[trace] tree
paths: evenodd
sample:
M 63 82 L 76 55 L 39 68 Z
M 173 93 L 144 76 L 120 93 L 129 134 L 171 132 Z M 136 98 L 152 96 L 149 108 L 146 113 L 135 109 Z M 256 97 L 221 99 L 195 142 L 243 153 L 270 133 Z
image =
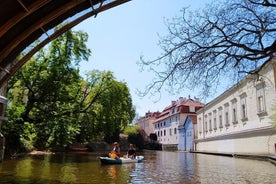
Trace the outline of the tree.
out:
M 86 86 L 84 89 L 84 94 L 85 94 L 82 106 L 82 116 L 81 123 L 91 128 L 87 129 L 82 129 L 82 135 L 90 135 L 89 138 L 97 139 L 105 136 L 107 142 L 113 142 L 114 140 L 118 141 L 120 132 L 134 119 L 135 111 L 132 102 L 131 96 L 128 88 L 125 83 L 116 81 L 112 73 L 113 72 L 101 72 L 97 70 L 94 70 L 88 73 L 87 72 Z
M 111 72 L 103 72 L 95 70 L 88 73 L 85 80 L 80 76 L 78 66 L 80 61 L 87 60 L 91 52 L 85 44 L 88 38 L 87 34 L 79 31 L 75 32 L 70 30 L 52 42 L 45 48 L 39 51 L 30 61 L 25 64 L 9 82 L 8 91 L 9 102 L 7 111 L 9 120 L 3 127 L 3 132 L 10 142 L 8 144 L 8 150 L 21 151 L 19 148 L 30 150 L 35 148 L 40 149 L 57 149 L 62 150 L 74 142 L 81 143 L 86 143 L 92 140 L 103 140 L 103 137 L 108 136 L 112 138 L 119 138 L 119 134 L 133 119 L 135 114 L 129 89 L 125 83 L 117 81 Z
M 125 131 L 124 129 L 124 134 L 128 135 L 128 139 L 127 137 L 128 142 L 129 142 L 135 145 L 136 147 L 141 149 L 144 148 L 144 144 L 145 140 L 144 139 L 144 135 L 143 137 L 144 133 L 143 130 L 136 125 L 134 125 L 126 127 Z
M 276 3 L 272 0 L 236 0 L 232 1 L 219 1 L 209 5 L 203 10 L 191 12 L 184 8 L 182 17 L 178 17 L 167 23 L 169 35 L 161 38 L 159 43 L 163 53 L 156 60 L 146 60 L 142 56 L 140 64 L 144 67 L 149 67 L 156 75 L 151 84 L 149 84 L 144 94 L 146 94 L 153 89 L 153 93 L 160 90 L 165 84 L 169 86 L 174 90 L 179 90 L 185 88 L 194 89 L 199 88 L 202 96 L 207 96 L 215 92 L 220 83 L 225 82 L 227 78 L 231 85 L 239 80 L 249 73 L 256 73 L 257 69 L 275 56 L 276 48 Z
M 24 146 L 30 148 L 34 147 L 42 149 L 53 148 L 60 148 L 62 149 L 72 141 L 80 130 L 80 126 L 76 122 L 79 109 L 79 102 L 81 98 L 81 88 L 80 84 L 82 80 L 79 74 L 78 65 L 81 60 L 88 60 L 90 53 L 85 44 L 88 38 L 88 34 L 81 32 L 74 32 L 70 30 L 54 40 L 48 47 L 41 50 L 27 63 L 16 74 L 9 82 L 9 87 L 8 96 L 11 103 L 8 106 L 7 112 L 9 118 L 9 122 L 3 126 L 5 136 L 9 137 L 17 134 L 21 143 L 25 143 Z M 14 130 L 13 126 L 20 130 L 14 134 L 11 134 Z

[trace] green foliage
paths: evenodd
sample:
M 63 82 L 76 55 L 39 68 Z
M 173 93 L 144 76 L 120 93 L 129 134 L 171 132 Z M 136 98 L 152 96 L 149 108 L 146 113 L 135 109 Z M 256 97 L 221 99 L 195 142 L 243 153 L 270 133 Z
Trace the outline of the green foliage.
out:
M 36 147 L 44 149 L 58 147 L 64 147 L 71 143 L 77 133 L 79 133 L 79 127 L 76 123 L 76 117 L 73 112 L 78 110 L 79 93 L 81 90 L 80 84 L 81 80 L 77 66 L 82 59 L 87 59 L 90 54 L 84 43 L 87 39 L 87 34 L 79 32 L 68 31 L 64 34 L 55 40 L 46 48 L 40 51 L 20 70 L 17 73 L 10 82 L 8 94 L 11 102 L 8 107 L 8 114 L 11 123 L 20 123 L 23 131 L 19 132 L 20 141 L 29 149 Z
M 132 125 L 134 126 L 129 126 L 125 128 L 124 133 L 128 135 L 128 142 L 129 142 L 135 145 L 139 148 L 143 148 L 144 142 L 144 140 L 143 135 L 141 131 L 137 125 Z
M 132 125 L 134 126 L 127 126 L 124 131 L 124 134 L 130 135 L 131 134 L 137 134 L 139 129 L 140 128 L 136 125 Z
M 120 131 L 124 129 L 133 119 L 135 114 L 135 111 L 133 107 L 131 97 L 127 85 L 124 83 L 116 81 L 112 73 L 110 72 L 102 72 L 95 70 L 87 73 L 86 78 L 85 94 L 84 95 L 81 109 L 82 115 L 81 122 L 85 127 L 89 126 L 89 129 L 83 129 L 81 134 L 88 134 L 93 136 L 89 138 L 98 139 L 104 136 L 109 137 L 108 140 L 111 139 L 110 142 L 114 139 L 118 140 Z M 92 132 L 101 132 L 97 134 Z M 91 122 L 95 122 L 92 125 Z
M 131 122 L 135 115 L 135 111 L 133 107 L 130 93 L 125 83 L 116 81 L 112 73 L 108 72 L 92 71 L 88 73 L 85 80 L 80 76 L 78 66 L 80 61 L 87 60 L 91 52 L 86 47 L 85 43 L 88 38 L 87 34 L 80 32 L 74 32 L 70 30 L 55 40 L 45 48 L 39 51 L 29 62 L 25 64 L 9 82 L 8 91 L 9 105 L 8 103 L 7 114 L 9 121 L 3 125 L 3 132 L 8 141 L 6 147 L 11 150 L 19 151 L 23 149 L 30 150 L 35 149 L 48 149 L 63 150 L 73 142 L 86 143 L 92 140 L 102 140 L 104 136 L 114 137 L 118 137 L 120 132 Z
M 34 124 L 33 124 L 26 122 L 25 122 L 22 127 L 22 133 L 20 135 L 20 140 L 23 145 L 26 149 L 30 151 L 34 149 L 34 145 L 37 135 L 36 130 Z

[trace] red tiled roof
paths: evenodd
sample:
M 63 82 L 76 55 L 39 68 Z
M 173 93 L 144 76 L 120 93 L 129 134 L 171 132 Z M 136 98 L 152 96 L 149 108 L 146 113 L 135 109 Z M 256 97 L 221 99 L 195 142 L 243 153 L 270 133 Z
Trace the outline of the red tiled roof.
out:
M 157 117 L 157 121 L 160 121 L 167 118 L 168 117 L 174 114 L 181 113 L 193 113 L 189 111 L 189 107 L 192 106 L 196 107 L 195 108 L 196 111 L 205 105 L 198 100 L 196 99 L 186 98 L 188 99 L 180 97 L 177 101 L 172 101 L 172 103 L 163 110 Z M 171 115 L 171 111 L 173 108 L 177 108 L 175 112 L 172 114 Z

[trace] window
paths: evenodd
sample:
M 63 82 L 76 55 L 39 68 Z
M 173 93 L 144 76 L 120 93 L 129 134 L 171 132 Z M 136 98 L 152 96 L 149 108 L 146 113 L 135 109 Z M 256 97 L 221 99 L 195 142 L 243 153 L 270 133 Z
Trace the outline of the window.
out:
M 225 118 L 225 126 L 229 126 L 229 105 L 227 102 L 224 106 Z
M 209 131 L 212 131 L 212 114 L 210 112 L 208 117 L 209 121 Z
M 246 121 L 247 119 L 247 110 L 246 106 L 247 108 L 246 101 L 247 96 L 245 93 L 240 96 L 241 106 L 241 119 L 242 121 Z
M 174 134 L 177 134 L 177 130 L 178 129 L 174 128 Z
M 208 130 L 207 119 L 207 115 L 205 115 L 205 119 L 204 122 L 205 126 L 204 129 L 205 127 L 205 132 L 209 131 Z
M 199 133 L 202 133 L 202 119 L 200 118 L 197 120 L 199 121 L 198 125 L 199 131 Z
M 222 115 L 222 107 L 219 107 L 219 112 L 218 110 L 219 116 L 219 128 L 223 128 L 223 124 Z
M 258 100 L 258 112 L 264 112 L 265 111 L 264 108 L 264 100 L 263 96 L 258 96 L 257 100 L 258 98 L 257 102 Z
M 236 108 L 231 109 L 233 110 L 233 123 L 236 123 L 237 121 L 237 117 Z
M 166 130 L 164 130 L 164 136 L 166 136 Z
M 235 124 L 237 123 L 237 101 L 238 100 L 234 99 L 232 101 L 232 123 Z
M 189 106 L 189 111 L 191 112 L 195 112 L 195 106 Z
M 214 130 L 218 129 L 217 128 L 217 118 L 216 120 L 217 116 L 217 112 L 215 109 L 213 112 L 213 120 Z
M 266 110 L 265 103 L 265 98 L 264 87 L 264 83 L 262 83 L 256 86 L 257 104 L 257 112 L 259 116 L 264 115 L 265 115 Z

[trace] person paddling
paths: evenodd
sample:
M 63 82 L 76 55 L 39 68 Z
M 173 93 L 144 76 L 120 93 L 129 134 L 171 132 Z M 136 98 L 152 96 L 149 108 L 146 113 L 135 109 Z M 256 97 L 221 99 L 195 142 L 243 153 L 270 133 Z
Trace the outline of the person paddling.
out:
M 109 152 L 109 157 L 112 158 L 119 159 L 120 157 L 120 150 L 119 143 L 118 142 L 114 142 L 113 146 L 114 144 L 114 146 L 111 152 L 110 154 Z
M 129 158 L 134 159 L 136 155 L 136 151 L 132 143 L 131 145 L 130 143 L 129 148 L 129 149 L 127 153 L 127 158 Z

